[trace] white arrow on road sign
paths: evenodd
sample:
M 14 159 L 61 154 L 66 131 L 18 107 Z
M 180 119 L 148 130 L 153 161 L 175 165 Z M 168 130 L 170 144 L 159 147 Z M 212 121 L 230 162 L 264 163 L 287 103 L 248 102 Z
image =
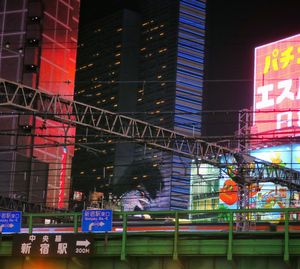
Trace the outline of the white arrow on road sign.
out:
M 91 244 L 87 239 L 83 241 L 76 241 L 76 246 L 82 246 L 87 247 Z
M 90 223 L 89 225 L 89 229 L 88 227 L 89 231 L 92 231 L 92 227 L 95 227 L 100 226 L 101 227 L 105 225 L 106 224 L 102 221 L 98 223 Z
M 2 233 L 3 229 L 3 228 L 8 227 L 8 228 L 12 228 L 15 226 L 11 223 L 9 224 L 4 224 L 0 225 L 0 233 Z

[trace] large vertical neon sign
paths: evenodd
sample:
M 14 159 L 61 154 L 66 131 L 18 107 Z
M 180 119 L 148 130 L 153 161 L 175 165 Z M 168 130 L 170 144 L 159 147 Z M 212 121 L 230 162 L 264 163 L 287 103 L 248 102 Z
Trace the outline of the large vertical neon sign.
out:
M 61 160 L 61 167 L 59 187 L 59 193 L 58 208 L 63 208 L 64 206 L 64 202 L 65 184 L 66 169 L 67 157 L 67 148 L 63 148 L 63 152 Z
M 252 134 L 259 134 L 266 138 L 294 136 L 300 134 L 300 76 L 300 34 L 255 48 L 254 93 L 254 118 Z

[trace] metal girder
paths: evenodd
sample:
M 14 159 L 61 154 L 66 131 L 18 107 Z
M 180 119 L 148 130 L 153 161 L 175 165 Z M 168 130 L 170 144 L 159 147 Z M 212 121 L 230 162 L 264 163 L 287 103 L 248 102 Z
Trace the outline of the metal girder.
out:
M 292 189 L 300 190 L 300 173 L 294 170 L 282 167 L 278 165 L 263 161 L 250 156 L 213 143 L 209 143 L 203 140 L 191 137 L 139 120 L 85 104 L 64 98 L 58 95 L 53 95 L 41 90 L 35 89 L 10 81 L 0 79 L 0 106 L 6 106 L 42 117 L 75 126 L 80 125 L 110 134 L 122 138 L 145 144 L 149 146 L 165 150 L 206 163 L 219 167 L 227 172 L 234 180 L 240 184 L 250 184 L 256 182 L 260 182 L 271 181 L 288 187 Z

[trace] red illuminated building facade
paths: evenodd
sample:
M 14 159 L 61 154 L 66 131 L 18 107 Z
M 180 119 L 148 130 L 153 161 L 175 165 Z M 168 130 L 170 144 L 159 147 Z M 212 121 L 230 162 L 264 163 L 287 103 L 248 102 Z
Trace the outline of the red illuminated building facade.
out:
M 46 91 L 52 94 L 59 95 L 69 99 L 73 99 L 77 41 L 80 0 L 0 0 L 0 22 L 2 26 L 0 30 L 0 77 Z M 6 130 L 6 135 L 2 135 L 0 139 L 0 159 L 9 161 L 0 163 L 0 179 L 1 195 L 25 199 L 30 202 L 41 203 L 57 208 L 64 208 L 68 207 L 70 183 L 70 171 L 73 152 L 73 146 L 64 146 L 73 142 L 72 137 L 75 131 L 60 123 L 49 120 L 45 117 L 34 117 L 30 115 L 17 113 L 9 108 L 1 109 L 0 122 L 0 132 Z

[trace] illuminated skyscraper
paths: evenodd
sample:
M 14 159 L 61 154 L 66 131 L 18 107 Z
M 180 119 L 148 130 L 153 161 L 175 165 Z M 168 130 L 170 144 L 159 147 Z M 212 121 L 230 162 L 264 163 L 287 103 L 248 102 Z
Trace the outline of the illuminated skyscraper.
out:
M 0 0 L 0 21 L 1 25 L 0 34 L 0 74 L 2 78 L 44 90 L 50 93 L 63 96 L 69 99 L 73 99 L 76 58 L 78 24 L 80 0 Z M 10 130 L 11 134 L 0 138 L 1 149 L 1 159 L 8 159 L 8 162 L 0 167 L 2 194 L 14 197 L 21 197 L 31 202 L 40 203 L 45 203 L 49 206 L 63 208 L 68 206 L 70 179 L 70 168 L 73 151 L 73 146 L 64 147 L 63 144 L 72 142 L 72 138 L 66 139 L 74 134 L 74 130 L 70 129 L 57 122 L 27 114 L 21 115 L 9 108 L 1 109 L 0 125 L 1 130 Z M 5 177 L 2 171 L 9 171 L 9 178 Z
M 110 110 L 121 113 L 192 136 L 199 136 L 201 132 L 201 120 L 203 81 L 205 27 L 205 11 L 206 5 L 204 0 L 182 0 L 150 1 L 138 1 L 139 5 L 135 11 L 127 10 L 121 10 L 99 20 L 85 27 L 79 35 L 79 44 L 75 96 L 77 100 Z M 87 133 L 82 129 L 78 129 L 78 143 L 87 143 L 97 149 L 92 154 L 90 149 L 77 146 L 74 161 L 74 187 L 86 191 L 95 189 L 100 190 L 107 185 L 112 186 L 112 191 L 118 195 L 129 190 L 133 186 L 143 185 L 143 189 L 150 193 L 152 203 L 146 208 L 157 209 L 182 209 L 187 208 L 189 200 L 190 164 L 189 160 L 128 142 L 119 141 L 115 144 L 107 142 L 115 141 L 113 137 L 97 136 Z

